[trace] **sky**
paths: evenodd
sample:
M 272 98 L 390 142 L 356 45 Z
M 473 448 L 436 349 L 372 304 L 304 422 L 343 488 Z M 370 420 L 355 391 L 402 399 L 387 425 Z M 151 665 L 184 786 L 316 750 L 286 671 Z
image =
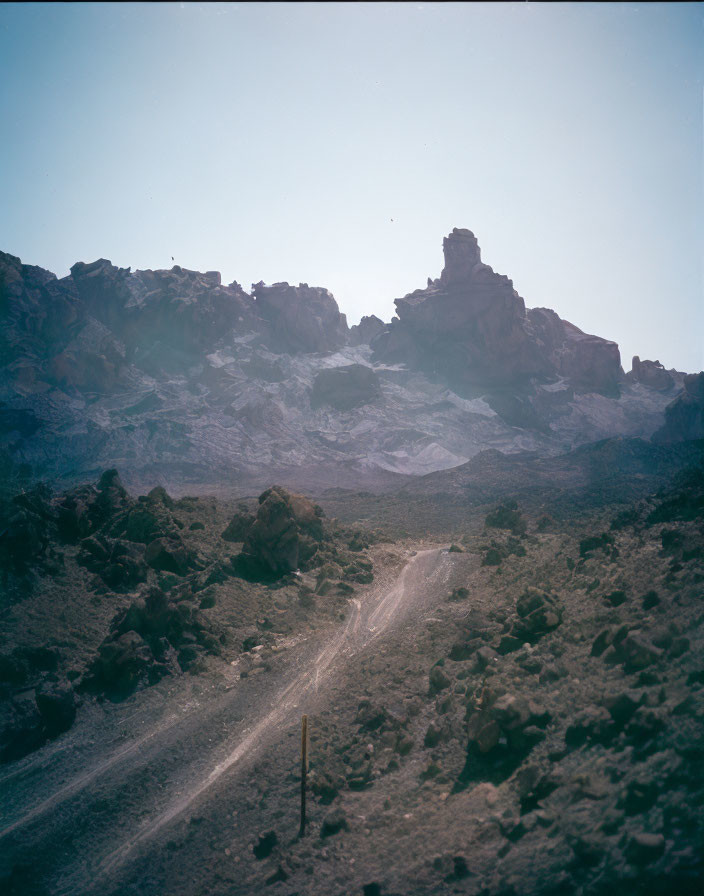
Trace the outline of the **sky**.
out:
M 549 307 L 584 330 L 618 342 L 626 371 L 634 353 L 689 372 L 704 369 L 704 147 L 704 3 L 288 3 L 2 4 L 0 12 L 0 248 L 64 277 L 73 263 L 103 257 L 122 267 L 220 270 L 225 282 L 304 282 L 329 288 L 352 324 L 368 313 L 390 320 L 394 299 L 422 286 L 442 270 L 442 237 L 458 226 L 475 231 L 486 263 L 511 278 L 528 307 Z

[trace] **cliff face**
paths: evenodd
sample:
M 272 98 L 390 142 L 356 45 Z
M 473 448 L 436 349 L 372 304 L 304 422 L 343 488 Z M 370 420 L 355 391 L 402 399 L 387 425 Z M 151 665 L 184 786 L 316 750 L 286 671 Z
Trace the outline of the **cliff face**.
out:
M 0 252 L 0 475 L 30 469 L 33 475 L 71 481 L 117 465 L 133 486 L 160 476 L 165 483 L 238 481 L 266 485 L 276 471 L 280 481 L 299 487 L 321 484 L 383 484 L 398 474 L 423 474 L 460 465 L 485 449 L 554 455 L 580 444 L 616 435 L 649 438 L 664 422 L 664 410 L 682 388 L 682 375 L 649 361 L 634 363 L 631 374 L 623 376 L 617 344 L 583 332 L 547 308 L 528 309 L 510 281 L 482 262 L 477 240 L 469 230 L 454 230 L 444 241 L 445 265 L 440 277 L 396 302 L 398 316 L 388 325 L 372 315 L 350 329 L 331 292 L 319 286 L 257 283 L 249 294 L 236 282 L 223 286 L 219 273 L 183 269 L 131 271 L 103 259 L 74 265 L 65 279 Z M 696 438 L 696 400 L 688 391 L 667 419 L 672 438 Z
M 525 304 L 508 277 L 495 273 L 491 267 L 483 263 L 477 241 L 472 231 L 455 229 L 443 242 L 445 266 L 439 279 L 395 302 L 398 316 L 385 334 L 374 342 L 376 357 L 419 365 L 430 373 L 444 377 L 457 388 L 471 392 L 478 387 L 519 387 L 531 380 L 544 381 L 563 375 L 574 386 L 585 391 L 614 393 L 622 375 L 618 345 L 586 334 L 548 309 L 526 310 Z
M 654 441 L 661 443 L 675 442 L 704 439 L 704 372 L 684 376 L 684 389 L 665 409 L 665 424 L 654 436 Z

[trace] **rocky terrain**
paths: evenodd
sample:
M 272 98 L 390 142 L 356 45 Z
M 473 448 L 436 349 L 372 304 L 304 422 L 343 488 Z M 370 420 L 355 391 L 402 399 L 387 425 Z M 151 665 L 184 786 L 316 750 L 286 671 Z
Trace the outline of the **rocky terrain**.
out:
M 701 431 L 702 398 L 694 387 L 684 392 L 684 374 L 635 358 L 631 373 L 624 374 L 616 344 L 584 333 L 546 308 L 527 309 L 509 279 L 482 263 L 476 237 L 468 230 L 455 230 L 444 241 L 445 265 L 440 278 L 396 302 L 398 316 L 387 324 L 372 316 L 349 328 L 331 293 L 320 287 L 255 284 L 249 294 L 236 282 L 223 286 L 219 273 L 182 270 L 129 271 L 104 260 L 75 264 L 65 279 L 0 253 L 0 420 L 2 473 L 17 483 L 41 477 L 71 485 L 115 466 L 129 486 L 138 489 L 161 484 L 174 493 L 206 484 L 239 492 L 277 482 L 302 489 L 337 485 L 378 489 L 394 488 L 400 477 L 458 467 L 485 449 L 558 455 L 584 443 L 615 436 L 649 438 L 665 425 L 665 407 L 684 395 L 669 421 L 669 439 L 691 438 Z
M 702 701 L 703 671 L 704 500 L 701 445 L 694 444 L 656 490 L 651 476 L 641 497 L 612 501 L 607 493 L 575 490 L 577 511 L 566 519 L 564 496 L 536 500 L 507 482 L 500 503 L 468 502 L 448 513 L 444 525 L 429 517 L 424 540 L 409 535 L 419 512 L 402 491 L 386 496 L 387 532 L 336 522 L 323 507 L 277 486 L 240 505 L 204 498 L 171 499 L 161 487 L 135 500 L 112 470 L 97 482 L 53 497 L 43 488 L 17 496 L 9 529 L 13 547 L 31 531 L 35 551 L 3 555 L 6 600 L 1 623 L 3 811 L 0 827 L 0 878 L 7 893 L 256 893 L 505 894 L 610 893 L 626 885 L 634 893 L 700 892 L 704 822 Z M 308 834 L 298 837 L 298 729 L 303 710 L 311 727 Z
M 445 265 L 440 277 L 398 301 L 390 324 L 371 316 L 351 328 L 328 290 L 303 284 L 222 285 L 218 272 L 130 271 L 103 261 L 76 264 L 65 279 L 0 253 L 0 787 L 0 892 L 21 896 L 77 894 L 347 896 L 534 896 L 699 893 L 704 875 L 704 373 L 687 375 L 636 356 L 626 374 L 615 343 L 584 333 L 549 309 L 528 309 L 510 281 L 483 263 L 473 233 L 455 229 L 444 241 Z M 300 718 L 307 714 L 310 734 L 307 826 L 300 835 Z

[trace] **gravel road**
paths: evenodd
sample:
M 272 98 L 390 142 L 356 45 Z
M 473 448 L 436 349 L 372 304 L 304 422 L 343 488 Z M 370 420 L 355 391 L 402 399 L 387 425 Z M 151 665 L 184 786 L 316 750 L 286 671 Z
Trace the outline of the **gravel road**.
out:
M 266 673 L 238 680 L 234 669 L 230 681 L 187 677 L 162 683 L 117 706 L 87 706 L 82 722 L 60 740 L 9 769 L 0 779 L 3 798 L 0 813 L 0 871 L 7 874 L 14 866 L 27 868 L 27 893 L 73 894 L 138 892 L 144 894 L 159 892 L 158 883 L 143 879 L 136 866 L 168 847 L 169 831 L 178 820 L 206 815 L 231 796 L 236 777 L 246 775 L 254 763 L 274 761 L 304 712 L 313 712 L 332 698 L 330 684 L 357 653 L 427 608 L 439 595 L 452 567 L 452 555 L 436 547 L 412 553 L 395 581 L 384 580 L 351 599 L 344 623 L 292 642 L 279 652 Z M 189 841 L 195 860 L 200 849 L 196 838 Z

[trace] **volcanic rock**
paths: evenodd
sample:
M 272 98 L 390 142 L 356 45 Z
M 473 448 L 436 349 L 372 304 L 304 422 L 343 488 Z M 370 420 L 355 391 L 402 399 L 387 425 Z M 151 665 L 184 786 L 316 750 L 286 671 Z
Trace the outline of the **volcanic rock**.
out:
M 38 709 L 49 736 L 53 737 L 69 729 L 73 723 L 76 713 L 75 696 L 72 688 L 67 682 L 51 684 L 47 682 L 36 690 L 36 701 Z
M 327 405 L 343 411 L 367 404 L 379 398 L 381 394 L 378 376 L 372 368 L 358 364 L 342 367 L 326 369 L 318 373 L 314 381 L 311 398 L 311 407 L 318 408 Z
M 322 509 L 301 495 L 292 493 L 279 486 L 273 486 L 260 495 L 257 516 L 247 533 L 241 556 L 245 566 L 258 567 L 266 574 L 280 575 L 300 569 L 305 569 L 316 553 L 323 538 Z
M 527 311 L 527 319 L 542 353 L 549 358 L 556 372 L 582 391 L 593 391 L 611 395 L 617 393 L 619 380 L 623 377 L 618 346 L 613 342 L 585 333 L 573 324 L 560 318 L 554 311 L 544 308 L 538 308 Z
M 514 636 L 525 641 L 533 641 L 560 625 L 562 618 L 562 608 L 557 598 L 536 588 L 529 587 L 519 599 L 515 608 L 519 618 L 514 625 L 512 632 Z
M 349 340 L 351 345 L 360 345 L 364 344 L 371 345 L 374 339 L 378 336 L 385 330 L 386 326 L 382 320 L 374 315 L 362 317 L 359 324 L 350 327 L 349 332 Z
M 653 437 L 653 442 L 664 443 L 684 441 L 704 438 L 704 372 L 684 376 L 684 391 L 665 408 L 665 425 L 657 431 Z
M 348 329 L 345 315 L 341 314 L 334 298 L 327 289 L 300 284 L 297 288 L 283 282 L 268 286 L 262 283 L 254 285 L 253 290 L 258 314 L 268 323 L 268 334 L 265 338 L 270 347 L 292 353 L 303 352 L 320 352 L 333 351 L 345 344 Z
M 66 493 L 58 504 L 58 523 L 62 536 L 73 541 L 91 534 L 99 529 L 117 515 L 126 511 L 133 505 L 124 487 L 116 470 L 112 469 L 102 474 L 97 486 L 82 486 Z
M 242 510 L 235 513 L 227 527 L 222 533 L 221 537 L 226 541 L 231 542 L 244 542 L 248 532 L 256 517 L 254 514 L 246 510 Z
M 632 358 L 632 370 L 625 376 L 628 380 L 642 384 L 659 391 L 668 391 L 674 387 L 675 381 L 673 377 L 658 360 L 654 361 L 646 360 L 641 361 L 637 355 Z
M 178 536 L 161 537 L 154 540 L 147 545 L 144 556 L 145 562 L 155 570 L 169 572 L 179 575 L 184 575 L 198 564 L 194 552 L 188 548 Z
M 375 341 L 375 355 L 386 360 L 404 362 L 445 378 L 456 388 L 466 390 L 477 384 L 510 384 L 551 373 L 551 364 L 540 355 L 525 326 L 525 305 L 508 278 L 497 274 L 481 261 L 476 239 L 470 231 L 455 229 L 443 242 L 445 267 L 439 280 L 433 281 L 426 287 L 395 301 L 398 317 Z

